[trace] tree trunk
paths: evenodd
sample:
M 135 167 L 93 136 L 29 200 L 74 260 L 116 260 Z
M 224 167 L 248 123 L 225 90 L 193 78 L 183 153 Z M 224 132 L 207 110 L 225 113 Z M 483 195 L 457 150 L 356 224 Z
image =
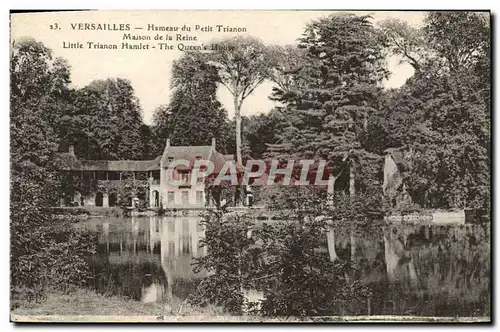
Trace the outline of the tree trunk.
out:
M 355 261 L 356 245 L 356 239 L 354 235 L 353 231 L 351 231 L 350 238 L 350 249 L 351 261 L 353 262 Z
M 167 288 L 166 295 L 168 300 L 172 300 L 173 298 L 173 287 L 174 279 L 170 268 L 166 273 L 167 275 Z
M 327 233 L 326 231 L 327 239 L 327 244 L 330 260 L 331 262 L 335 262 L 338 258 L 335 247 L 335 239 L 334 230 L 333 226 L 328 226 Z
M 239 104 L 237 95 L 235 95 L 234 98 L 235 115 L 236 127 L 236 159 L 237 163 L 242 164 L 241 146 L 242 142 L 241 137 L 241 117 Z
M 240 105 L 238 101 L 238 95 L 235 93 L 234 98 L 235 115 L 236 125 L 236 160 L 238 164 L 242 165 L 242 155 L 241 148 L 242 144 L 241 129 L 241 112 Z M 242 205 L 244 200 L 244 186 L 237 185 L 236 189 L 238 192 L 237 199 L 235 199 L 235 205 Z
M 355 175 L 354 168 L 354 164 L 351 160 L 350 166 L 349 181 L 349 193 L 351 198 L 354 198 L 355 196 Z
M 334 176 L 330 174 L 328 181 L 327 194 L 327 205 L 332 206 L 333 204 L 333 198 L 335 182 L 337 178 L 337 177 Z

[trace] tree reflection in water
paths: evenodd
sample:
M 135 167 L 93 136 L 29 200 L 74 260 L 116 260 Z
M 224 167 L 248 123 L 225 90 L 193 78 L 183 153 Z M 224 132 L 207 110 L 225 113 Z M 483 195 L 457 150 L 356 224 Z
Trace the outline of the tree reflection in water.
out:
M 373 296 L 352 307 L 359 308 L 355 314 L 445 316 L 489 316 L 490 284 L 490 227 L 481 225 L 463 225 L 459 226 L 374 226 L 369 229 L 332 227 L 321 241 L 331 260 L 352 260 L 357 268 L 350 277 L 368 285 L 372 291 Z M 124 218 L 88 221 L 86 226 L 100 233 L 98 253 L 89 259 L 94 273 L 94 279 L 88 286 L 104 293 L 122 295 L 146 302 L 164 301 L 173 296 L 184 299 L 193 291 L 196 280 L 202 276 L 192 272 L 192 258 L 206 254 L 206 248 L 197 248 L 204 233 L 199 217 L 149 217 L 145 218 Z M 257 298 L 263 293 L 255 294 L 251 296 Z

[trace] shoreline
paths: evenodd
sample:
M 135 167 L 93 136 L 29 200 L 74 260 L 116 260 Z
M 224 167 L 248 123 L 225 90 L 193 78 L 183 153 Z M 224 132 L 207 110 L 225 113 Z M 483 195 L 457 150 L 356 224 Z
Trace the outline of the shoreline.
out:
M 364 322 L 371 323 L 383 322 L 408 323 L 491 323 L 491 317 L 452 317 L 379 315 L 341 316 L 295 317 L 266 317 L 253 315 L 243 316 L 232 316 L 213 306 L 203 308 L 190 305 L 174 297 L 170 303 L 145 303 L 119 296 L 106 296 L 85 288 L 77 288 L 72 292 L 64 294 L 60 291 L 50 291 L 47 295 L 47 300 L 42 303 L 29 303 L 22 299 L 14 299 L 20 306 L 10 311 L 10 321 L 15 323 L 72 322 L 92 322 L 96 323 L 115 322 L 155 322 L 159 323 L 172 322 L 220 322 L 235 323 L 239 322 L 256 323 L 281 323 L 285 322 L 302 323 L 321 323 L 325 322 L 340 323 Z
M 27 320 L 14 318 L 31 317 L 28 321 L 43 321 L 45 317 L 60 317 L 64 319 L 55 319 L 58 321 L 66 321 L 63 317 L 92 317 L 96 316 L 119 317 L 145 316 L 164 317 L 162 316 L 175 317 L 188 315 L 207 316 L 219 316 L 224 315 L 222 309 L 212 306 L 202 308 L 193 306 L 177 298 L 172 298 L 170 302 L 156 303 L 145 303 L 122 296 L 101 294 L 93 290 L 85 288 L 75 288 L 74 290 L 67 292 L 52 290 L 46 292 L 44 300 L 37 303 L 34 301 L 29 302 L 20 294 L 10 299 L 11 309 L 10 313 L 12 321 L 27 321 Z

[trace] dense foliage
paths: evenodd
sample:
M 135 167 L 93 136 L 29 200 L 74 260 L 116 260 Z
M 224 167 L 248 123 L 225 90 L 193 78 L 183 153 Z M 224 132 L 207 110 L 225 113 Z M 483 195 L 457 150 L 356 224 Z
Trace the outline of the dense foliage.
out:
M 213 303 L 215 294 L 218 304 L 231 306 L 232 312 L 240 312 L 244 303 L 243 288 L 266 289 L 265 298 L 257 309 L 260 314 L 275 316 L 333 315 L 355 312 L 349 305 L 370 296 L 370 290 L 361 284 L 352 285 L 349 276 L 352 266 L 340 262 L 334 249 L 329 255 L 319 249 L 320 240 L 334 226 L 343 230 L 342 236 L 350 237 L 351 262 L 356 261 L 355 239 L 372 230 L 387 208 L 380 189 L 382 178 L 382 156 L 387 148 L 401 148 L 408 166 L 404 171 L 404 178 L 414 203 L 399 208 L 413 211 L 420 208 L 488 208 L 490 199 L 490 147 L 489 22 L 482 14 L 461 12 L 438 12 L 428 14 L 422 28 L 414 28 L 401 21 L 387 20 L 375 28 L 367 16 L 335 15 L 312 22 L 307 27 L 298 47 L 270 47 L 270 54 L 276 57 L 268 76 L 275 84 L 271 98 L 281 103 L 269 114 L 244 119 L 243 149 L 251 159 L 272 156 L 286 159 L 298 157 L 327 159 L 337 165 L 348 164 L 349 174 L 336 177 L 339 167 L 331 167 L 337 180 L 344 183 L 334 187 L 341 190 L 328 200 L 324 192 L 304 188 L 274 187 L 258 188 L 268 207 L 283 211 L 285 217 L 296 216 L 293 222 L 278 222 L 258 228 L 246 222 L 228 222 L 232 218 L 219 213 L 206 219 L 208 256 L 197 262 L 197 268 L 212 271 L 202 284 L 206 303 Z M 400 89 L 383 90 L 381 84 L 388 76 L 385 61 L 388 54 L 410 64 L 416 72 Z M 314 209 L 327 201 L 331 203 L 327 208 Z M 465 31 L 469 34 L 463 39 L 460 31 Z M 335 241 L 332 232 L 328 241 Z M 344 188 L 351 187 L 347 196 Z M 251 232 L 244 233 L 250 227 L 255 229 Z
M 170 137 L 172 145 L 210 145 L 212 137 L 216 139 L 216 146 L 217 150 L 224 153 L 234 150 L 234 142 L 231 129 L 226 111 L 217 99 L 217 90 L 218 74 L 216 68 L 206 62 L 200 54 L 194 53 L 186 53 L 183 57 L 173 63 L 171 84 L 173 94 L 169 105 L 159 106 L 154 115 L 153 124 L 154 132 L 163 144 Z
M 235 314 L 241 314 L 248 311 L 268 316 L 304 316 L 339 315 L 357 312 L 356 300 L 364 301 L 370 294 L 369 288 L 351 278 L 356 269 L 349 261 L 331 260 L 328 252 L 324 250 L 324 241 L 328 228 L 332 223 L 332 218 L 324 218 L 324 214 L 328 210 L 324 203 L 310 195 L 304 197 L 304 207 L 295 210 L 295 217 L 282 222 L 277 222 L 257 226 L 250 216 L 240 216 L 219 210 L 208 213 L 203 221 L 206 231 L 202 246 L 208 246 L 208 255 L 195 259 L 195 271 L 206 271 L 209 275 L 202 279 L 196 291 L 190 300 L 194 303 L 201 305 L 216 304 Z M 250 302 L 245 295 L 245 290 L 265 290 L 265 298 L 260 302 Z M 364 218 L 368 215 L 363 212 L 358 212 L 357 217 Z M 307 213 L 302 209 L 308 207 Z
M 335 190 L 363 191 L 379 188 L 382 181 L 383 161 L 381 157 L 387 148 L 399 148 L 403 153 L 408 166 L 404 171 L 404 180 L 413 202 L 424 208 L 489 208 L 490 194 L 490 124 L 491 120 L 489 42 L 490 27 L 487 15 L 469 12 L 435 12 L 427 14 L 423 27 L 413 27 L 404 22 L 390 19 L 373 26 L 370 17 L 353 15 L 334 15 L 311 22 L 306 28 L 298 47 L 269 47 L 273 58 L 269 79 L 275 84 L 270 98 L 280 102 L 269 114 L 247 119 L 243 146 L 252 158 L 272 156 L 282 158 L 296 157 L 325 159 L 333 162 L 333 174 L 336 179 Z M 385 60 L 389 55 L 412 65 L 414 73 L 401 88 L 384 90 L 381 85 L 388 76 Z M 462 31 L 467 31 L 467 38 L 462 38 Z
M 142 112 L 139 102 L 129 81 L 122 78 L 94 81 L 82 89 L 75 92 L 74 113 L 68 114 L 61 120 L 66 131 L 63 136 L 66 141 L 75 145 L 75 154 L 79 157 L 85 159 L 116 160 L 123 159 L 127 160 L 154 159 L 158 153 L 158 148 L 154 145 L 155 141 L 151 138 L 151 134 L 142 121 Z
M 225 217 L 226 210 L 219 210 L 207 212 L 202 223 L 205 228 L 205 238 L 201 240 L 202 246 L 208 246 L 209 254 L 196 259 L 194 269 L 195 273 L 205 270 L 209 274 L 200 283 L 197 289 L 197 293 L 192 297 L 191 301 L 199 305 L 215 304 L 234 314 L 242 314 L 244 299 L 244 289 L 253 286 L 252 280 L 257 262 L 253 258 L 258 255 L 259 249 L 255 247 L 255 239 L 248 236 L 252 222 L 250 218 L 237 216 Z
M 458 13 L 432 13 L 428 15 L 423 31 L 430 53 L 420 65 L 420 69 L 399 89 L 388 93 L 385 100 L 386 138 L 390 146 L 401 146 L 411 154 L 409 159 L 411 166 L 406 175 L 413 198 L 420 206 L 438 208 L 463 207 L 488 209 L 490 198 L 490 112 L 489 22 L 479 14 L 462 12 Z M 468 31 L 469 37 L 475 34 L 473 38 L 462 38 L 462 31 Z
M 276 95 L 284 94 L 280 99 L 286 106 L 282 111 L 282 120 L 278 129 L 276 144 L 272 148 L 277 155 L 317 156 L 338 164 L 349 159 L 352 176 L 358 173 L 356 187 L 366 187 L 378 178 L 381 168 L 381 158 L 375 152 L 381 152 L 373 146 L 374 141 L 366 138 L 370 123 L 376 118 L 381 92 L 380 83 L 388 74 L 384 64 L 383 44 L 377 40 L 375 30 L 369 21 L 369 17 L 352 15 L 333 15 L 313 22 L 308 25 L 298 47 L 304 51 L 306 65 L 294 75 L 297 87 L 292 94 L 279 89 L 275 91 Z
M 39 289 L 47 287 L 57 287 L 64 288 L 71 284 L 80 284 L 86 281 L 88 271 L 84 258 L 93 252 L 96 239 L 86 232 L 76 230 L 65 222 L 57 222 L 46 208 L 57 202 L 59 184 L 56 170 L 52 160 L 59 142 L 54 125 L 57 121 L 50 113 L 56 105 L 65 105 L 63 96 L 68 92 L 69 75 L 62 59 L 53 59 L 50 50 L 39 43 L 29 39 L 14 44 L 11 53 L 11 183 L 10 218 L 11 250 L 11 285 L 14 289 L 20 287 Z

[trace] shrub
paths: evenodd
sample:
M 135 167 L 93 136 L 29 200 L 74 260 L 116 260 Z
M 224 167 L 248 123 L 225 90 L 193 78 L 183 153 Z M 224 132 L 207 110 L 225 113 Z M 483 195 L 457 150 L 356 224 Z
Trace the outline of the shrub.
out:
M 56 288 L 64 290 L 73 285 L 84 285 L 90 276 L 89 270 L 85 258 L 95 253 L 97 240 L 96 235 L 84 230 L 75 228 L 68 222 L 59 223 L 36 227 L 28 230 L 24 227 L 15 226 L 17 231 L 12 232 L 11 263 L 11 285 L 16 286 L 21 286 L 34 289 Z
M 366 297 L 369 293 L 366 287 L 350 280 L 354 267 L 351 262 L 331 262 L 327 252 L 320 251 L 320 243 L 319 239 L 325 236 L 326 223 L 318 218 L 306 218 L 295 222 L 273 225 L 271 230 L 266 230 L 266 242 L 267 252 L 272 258 L 265 268 L 276 279 L 268 284 L 266 298 L 262 303 L 261 314 L 268 316 L 298 316 L 335 315 L 344 314 L 349 311 L 349 304 L 354 302 L 353 299 Z
M 207 213 L 203 222 L 206 228 L 205 237 L 201 245 L 208 245 L 208 255 L 195 259 L 195 273 L 205 269 L 209 275 L 203 279 L 191 301 L 199 305 L 215 304 L 234 314 L 241 314 L 244 308 L 252 307 L 254 312 L 269 316 L 297 316 L 338 315 L 356 311 L 352 304 L 371 295 L 369 289 L 351 278 L 355 271 L 355 265 L 350 262 L 331 261 L 327 252 L 321 248 L 326 237 L 327 223 L 337 219 L 325 217 L 329 209 L 314 196 L 304 196 L 295 212 L 295 218 L 269 224 L 256 228 L 250 219 L 244 216 L 230 215 L 225 210 L 218 210 Z M 243 289 L 265 289 L 265 299 L 258 305 L 248 302 L 243 295 Z M 350 206 L 338 207 L 339 218 L 343 220 L 352 213 Z
M 62 288 L 83 283 L 88 276 L 86 265 L 84 261 L 85 256 L 93 253 L 96 240 L 91 234 L 85 231 L 74 229 L 70 223 L 53 218 L 51 211 L 47 206 L 54 202 L 53 198 L 57 196 L 54 173 L 49 169 L 28 162 L 14 164 L 11 174 L 11 193 L 10 238 L 11 288 L 21 287 L 35 289 L 41 289 L 49 287 Z
M 228 215 L 226 210 L 216 210 L 205 213 L 202 223 L 206 229 L 205 237 L 201 242 L 201 246 L 208 246 L 208 253 L 205 257 L 195 258 L 194 268 L 195 274 L 204 269 L 209 275 L 202 279 L 190 302 L 202 306 L 213 304 L 222 307 L 227 311 L 234 314 L 241 314 L 245 303 L 243 289 L 252 287 L 251 277 L 255 274 L 252 258 L 257 250 L 254 239 L 248 236 L 248 232 L 253 224 L 251 220 L 245 216 L 233 215 Z

